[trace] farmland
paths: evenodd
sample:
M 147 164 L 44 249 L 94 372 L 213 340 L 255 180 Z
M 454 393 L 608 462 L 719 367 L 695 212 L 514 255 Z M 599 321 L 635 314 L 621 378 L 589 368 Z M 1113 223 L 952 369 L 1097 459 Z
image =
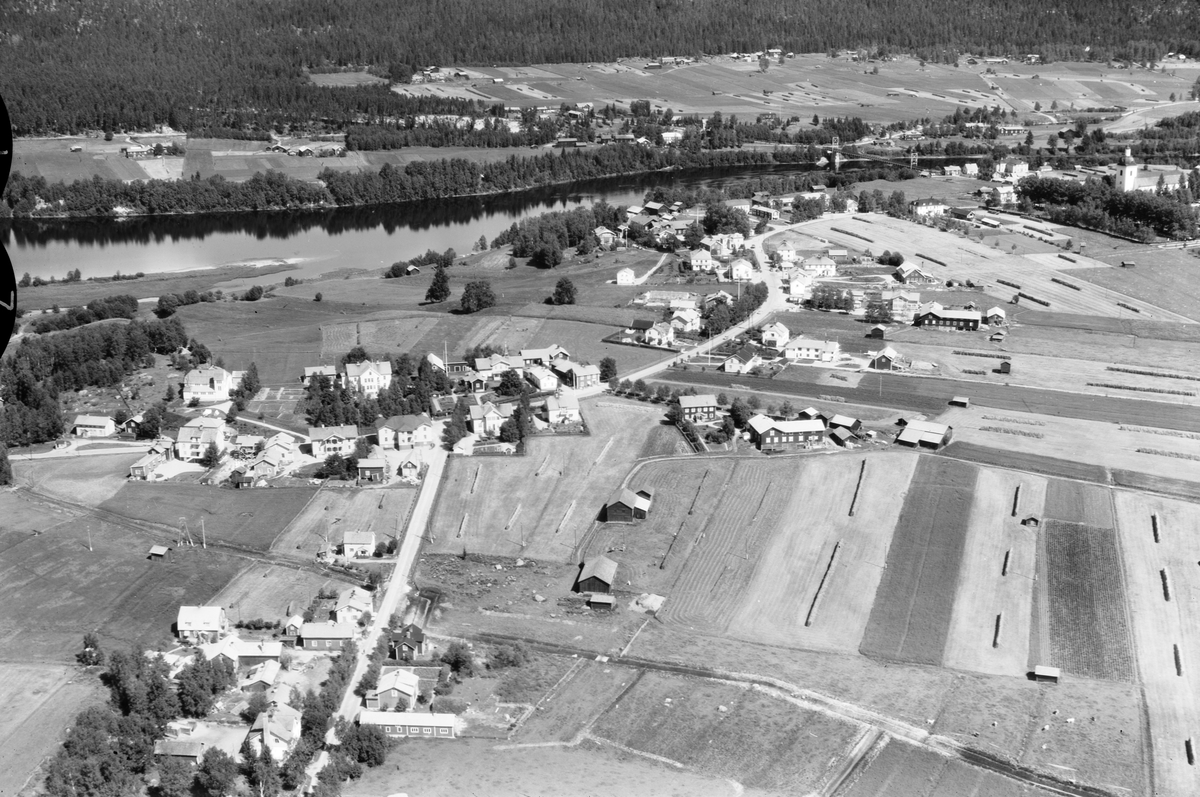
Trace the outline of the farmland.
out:
M 1046 520 L 1041 531 L 1046 579 L 1039 580 L 1034 621 L 1037 644 L 1033 651 L 1037 663 L 1056 665 L 1069 673 L 1091 678 L 1133 680 L 1134 668 L 1115 530 L 1056 520 Z
M 782 699 L 737 685 L 659 673 L 647 673 L 590 729 L 593 735 L 629 748 L 669 759 L 701 773 L 729 778 L 747 787 L 772 792 L 816 789 L 827 779 L 831 768 L 861 732 L 857 725 L 793 705 Z
M 1014 797 L 1035 792 L 1027 792 L 1018 783 L 899 741 L 893 740 L 885 743 L 851 787 L 843 793 L 847 797 L 888 797 L 892 795 L 925 794 L 934 797 L 955 797 L 959 795 L 974 794 L 989 797 Z
M 278 534 L 271 547 L 272 553 L 311 562 L 318 553 L 338 544 L 345 532 L 374 531 L 377 541 L 386 542 L 400 532 L 415 499 L 415 491 L 407 488 L 394 489 L 362 491 L 346 489 L 326 489 L 318 491 L 311 501 L 296 506 L 294 517 L 284 526 L 277 527 Z
M 1073 271 L 1072 275 L 1105 289 L 1155 303 L 1194 321 L 1200 321 L 1200 292 L 1193 277 L 1197 262 L 1193 250 L 1139 248 L 1137 252 L 1119 251 L 1110 254 L 1094 248 L 1091 252 L 1093 256 L 1112 265 L 1118 265 L 1123 260 L 1135 260 L 1137 265 L 1135 269 L 1115 268 L 1101 268 Z
M 621 410 L 622 402 L 610 400 L 604 402 L 584 401 L 583 414 L 592 434 L 584 437 L 534 437 L 523 457 L 454 459 L 449 462 L 430 524 L 430 551 L 460 554 L 464 549 L 477 554 L 516 556 L 560 562 L 573 561 L 577 544 L 585 537 L 606 498 L 617 489 L 640 451 L 646 433 L 661 420 L 647 413 L 630 413 Z
M 884 574 L 860 648 L 864 654 L 921 663 L 940 664 L 946 646 L 965 537 L 959 524 L 970 508 L 978 473 L 975 467 L 964 467 L 942 459 L 924 458 L 919 462 L 898 521 Z
M 1190 795 L 1196 791 L 1195 769 L 1187 763 L 1183 740 L 1194 737 L 1200 705 L 1197 701 L 1200 652 L 1200 621 L 1195 602 L 1200 586 L 1196 573 L 1200 550 L 1194 531 L 1200 515 L 1198 504 L 1148 496 L 1124 490 L 1113 491 L 1120 546 L 1124 559 L 1129 608 L 1138 666 L 1144 692 L 1154 759 L 1155 787 L 1163 796 Z M 1164 586 L 1164 571 L 1170 602 Z
M 193 537 L 200 538 L 202 522 L 206 539 L 224 542 L 239 548 L 257 551 L 267 551 L 278 535 L 304 507 L 315 491 L 310 487 L 295 487 L 253 491 L 229 490 L 213 487 L 188 484 L 160 484 L 132 481 L 122 487 L 115 496 L 102 504 L 100 508 L 124 516 L 178 530 L 185 520 Z
M 1031 515 L 1040 516 L 1046 488 L 1044 479 L 1019 473 L 980 469 L 970 516 L 944 659 L 945 666 L 1016 677 L 1023 676 L 1027 670 L 1033 579 L 1036 572 L 1037 530 L 1020 525 L 1021 518 Z
M 250 565 L 210 600 L 210 604 L 224 606 L 231 622 L 261 618 L 282 621 L 303 611 L 322 588 L 343 589 L 344 583 L 299 569 L 262 563 Z

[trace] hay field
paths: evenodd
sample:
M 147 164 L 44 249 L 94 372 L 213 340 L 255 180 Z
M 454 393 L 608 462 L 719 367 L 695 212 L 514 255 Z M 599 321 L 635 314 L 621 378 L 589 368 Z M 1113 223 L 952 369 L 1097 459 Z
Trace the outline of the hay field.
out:
M 1045 517 L 1050 519 L 1111 529 L 1115 527 L 1114 519 L 1108 490 L 1098 486 L 1059 479 L 1052 479 L 1047 483 L 1045 501 Z
M 903 503 L 897 498 L 906 491 L 919 457 L 906 452 L 893 451 L 863 456 L 806 459 L 794 483 L 804 488 L 795 490 L 777 528 L 760 555 L 750 585 L 728 634 L 732 636 L 772 644 L 854 651 L 858 650 L 888 553 L 889 542 Z M 866 463 L 863 482 L 852 518 L 848 513 L 862 463 Z M 809 625 L 805 625 L 820 590 L 819 602 Z M 835 545 L 838 549 L 832 568 L 828 570 Z
M 1027 672 L 1033 581 L 1036 572 L 1037 530 L 1019 525 L 1021 518 L 1030 515 L 1041 517 L 1047 480 L 1034 476 L 985 468 L 980 470 L 967 527 L 962 569 L 958 583 L 943 662 L 945 666 L 994 674 L 1021 677 Z M 1014 497 L 1020 489 L 1017 513 L 1013 513 Z M 996 619 L 999 614 L 1002 618 L 997 640 Z
M 622 410 L 621 402 L 608 398 L 603 402 L 583 401 L 582 412 L 592 434 L 582 437 L 534 437 L 523 457 L 454 458 L 448 463 L 428 532 L 431 551 L 458 554 L 465 548 L 472 553 L 564 562 L 575 561 L 575 547 L 584 540 L 606 499 L 622 484 L 650 428 L 660 421 L 656 416 Z
M 886 250 L 902 252 L 908 261 L 919 265 L 939 280 L 951 279 L 980 281 L 987 285 L 986 293 L 999 302 L 1007 302 L 1017 290 L 994 282 L 999 277 L 1021 285 L 1024 292 L 1050 302 L 1050 309 L 1059 312 L 1112 317 L 1129 316 L 1130 312 L 1117 306 L 1118 300 L 1140 309 L 1145 317 L 1191 323 L 1190 319 L 1173 313 L 1142 300 L 1103 289 L 1074 290 L 1050 281 L 1072 267 L 1104 267 L 1101 261 L 1069 255 L 1078 261 L 1073 264 L 1052 254 L 1022 254 L 991 247 L 956 233 L 942 231 L 876 213 L 860 216 L 869 222 L 846 216 L 818 220 L 805 224 L 801 229 L 810 234 L 818 234 L 840 245 L 879 252 Z M 944 262 L 946 267 L 920 257 L 918 253 Z
M 1185 758 L 1184 739 L 1194 738 L 1200 717 L 1200 613 L 1195 602 L 1200 590 L 1196 564 L 1200 559 L 1200 541 L 1194 532 L 1200 523 L 1200 505 L 1118 489 L 1114 494 L 1119 542 L 1123 558 L 1138 669 L 1145 695 L 1152 744 L 1155 787 L 1160 795 L 1182 797 L 1200 792 L 1200 778 Z M 1166 570 L 1171 600 L 1167 602 L 1162 572 Z M 1156 517 L 1159 537 L 1155 542 L 1152 517 Z
M 77 714 L 92 705 L 102 702 L 107 695 L 95 675 L 81 673 L 73 666 L 8 663 L 0 664 L 0 794 L 13 795 L 20 793 L 43 760 L 56 752 L 65 731 Z
M 309 79 L 313 84 L 324 87 L 352 87 L 377 84 L 388 83 L 387 79 L 362 71 L 353 72 L 315 73 L 309 73 Z
M 821 787 L 862 730 L 854 724 L 793 705 L 780 698 L 734 684 L 649 671 L 592 728 L 593 735 L 639 751 L 665 757 L 701 773 L 729 778 L 748 788 L 771 792 L 804 793 Z
M 955 442 L 951 450 L 964 446 L 976 445 L 1013 453 L 1014 457 L 1010 464 L 1002 461 L 994 463 L 1023 470 L 1020 456 L 1062 457 L 1066 451 L 1077 464 L 1077 472 L 1060 474 L 1073 478 L 1085 478 L 1095 481 L 1108 481 L 1103 472 L 1104 468 L 1129 470 L 1154 476 L 1200 480 L 1200 462 L 1184 458 L 1138 452 L 1139 448 L 1181 454 L 1196 454 L 1197 440 L 1187 436 L 1197 434 L 1153 429 L 1145 427 L 1057 417 L 1025 412 L 1003 411 L 974 406 L 970 408 L 952 408 L 941 416 L 941 421 L 955 427 Z
M 328 544 L 334 546 L 339 544 L 345 532 L 374 531 L 377 541 L 385 541 L 401 532 L 417 492 L 411 489 L 359 490 L 330 488 L 318 490 L 311 501 L 297 508 L 298 514 L 278 532 L 271 549 L 272 553 L 310 561 Z
M 1106 268 L 1084 269 L 1073 272 L 1073 276 L 1105 289 L 1152 302 L 1195 321 L 1200 321 L 1200 288 L 1193 277 L 1197 263 L 1195 255 L 1186 250 L 1163 250 L 1145 248 L 1134 253 L 1124 251 L 1113 255 L 1094 253 L 1114 266 L 1124 260 L 1134 259 L 1137 264 L 1136 269 Z
M 242 570 L 242 559 L 213 549 L 189 548 L 173 551 L 171 561 L 151 562 L 147 556 L 150 545 L 158 541 L 103 522 L 79 518 L 16 541 L 0 552 L 0 597 L 7 609 L 0 617 L 0 656 L 10 660 L 71 661 L 85 632 L 96 631 L 106 646 L 155 643 L 169 638 L 179 604 L 204 604 Z M 5 496 L 0 507 L 11 499 Z
M 305 506 L 316 491 L 313 487 L 294 487 L 257 490 L 233 490 L 195 484 L 159 484 L 131 480 L 115 496 L 102 504 L 101 508 L 122 516 L 146 521 L 179 530 L 185 520 L 193 537 L 200 543 L 202 520 L 207 539 L 229 543 L 238 547 L 258 551 L 267 551 L 280 533 Z
M 515 737 L 521 743 L 568 742 L 601 716 L 645 674 L 642 670 L 593 661 L 579 660 L 571 668 L 564 680 L 552 687 L 545 697 L 540 709 L 529 717 Z
M 49 458 L 41 460 L 22 460 L 15 449 L 11 454 L 15 483 L 59 499 L 91 506 L 99 505 L 116 494 L 125 485 L 129 472 L 129 466 L 138 460 L 144 452 L 136 451 L 99 456 Z
M 860 649 L 864 654 L 919 663 L 940 664 L 945 650 L 966 536 L 960 522 L 970 509 L 979 469 L 937 458 L 923 457 L 918 463 L 894 532 L 886 570 L 878 590 Z
M 968 794 L 977 797 L 1034 797 L 1045 792 L 1024 787 L 1020 783 L 892 738 L 879 751 L 849 789 L 842 793 L 846 797 L 891 797 L 895 795 L 925 795 L 929 797 L 961 797 Z

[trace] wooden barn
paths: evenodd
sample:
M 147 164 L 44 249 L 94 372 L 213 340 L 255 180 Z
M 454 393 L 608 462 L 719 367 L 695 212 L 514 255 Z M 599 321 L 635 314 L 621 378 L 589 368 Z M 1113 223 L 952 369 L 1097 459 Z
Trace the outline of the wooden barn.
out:
M 883 325 L 876 325 L 871 328 L 867 334 L 867 337 L 871 339 L 885 339 L 887 331 L 887 327 Z
M 856 435 L 862 430 L 862 424 L 861 420 L 847 416 L 838 414 L 833 416 L 828 423 L 828 427 L 832 429 L 837 428 L 844 428 Z
M 999 373 L 1004 374 L 1011 374 L 1012 365 L 1011 361 L 1005 360 L 1000 363 L 999 369 Z
M 635 492 L 627 488 L 621 488 L 605 505 L 605 522 L 624 522 L 631 523 L 636 519 L 646 519 L 650 510 L 653 496 L 649 490 L 642 490 Z
M 594 593 L 609 594 L 614 582 L 618 564 L 613 560 L 601 555 L 588 560 L 584 562 L 576 583 L 576 591 L 580 593 Z

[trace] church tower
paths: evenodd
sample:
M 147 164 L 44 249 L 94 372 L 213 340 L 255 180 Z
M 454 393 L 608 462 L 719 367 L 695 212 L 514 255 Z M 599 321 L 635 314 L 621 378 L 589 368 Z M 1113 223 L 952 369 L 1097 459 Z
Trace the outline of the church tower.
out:
M 1123 192 L 1130 192 L 1136 190 L 1136 184 L 1139 167 L 1136 161 L 1132 158 L 1130 148 L 1126 147 L 1124 156 L 1121 161 L 1121 176 L 1120 187 Z

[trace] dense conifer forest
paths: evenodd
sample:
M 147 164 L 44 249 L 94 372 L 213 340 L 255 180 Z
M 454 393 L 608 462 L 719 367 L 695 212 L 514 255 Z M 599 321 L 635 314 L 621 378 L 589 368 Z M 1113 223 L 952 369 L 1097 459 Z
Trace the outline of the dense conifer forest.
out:
M 747 4 L 733 0 L 595 0 L 567 5 L 549 0 L 490 0 L 483 14 L 476 0 L 413 0 L 400 6 L 386 0 L 70 0 L 54 3 L 14 0 L 0 5 L 0 85 L 17 135 L 90 129 L 144 129 L 166 122 L 179 129 L 268 127 L 324 120 L 339 124 L 351 119 L 453 111 L 445 99 L 403 99 L 382 85 L 330 89 L 313 86 L 305 73 L 356 64 L 389 79 L 405 80 L 415 68 L 432 64 L 481 65 L 612 60 L 623 57 L 712 54 L 777 46 L 797 52 L 822 52 L 843 47 L 912 52 L 937 59 L 956 52 L 995 53 L 1038 52 L 1050 59 L 1156 59 L 1168 50 L 1200 55 L 1200 17 L 1191 3 L 1121 2 L 1110 0 L 1065 5 L 1037 0 L 976 0 L 967 14 L 962 3 L 944 0 L 875 3 L 868 0 L 816 0 L 808 3 L 774 0 Z

